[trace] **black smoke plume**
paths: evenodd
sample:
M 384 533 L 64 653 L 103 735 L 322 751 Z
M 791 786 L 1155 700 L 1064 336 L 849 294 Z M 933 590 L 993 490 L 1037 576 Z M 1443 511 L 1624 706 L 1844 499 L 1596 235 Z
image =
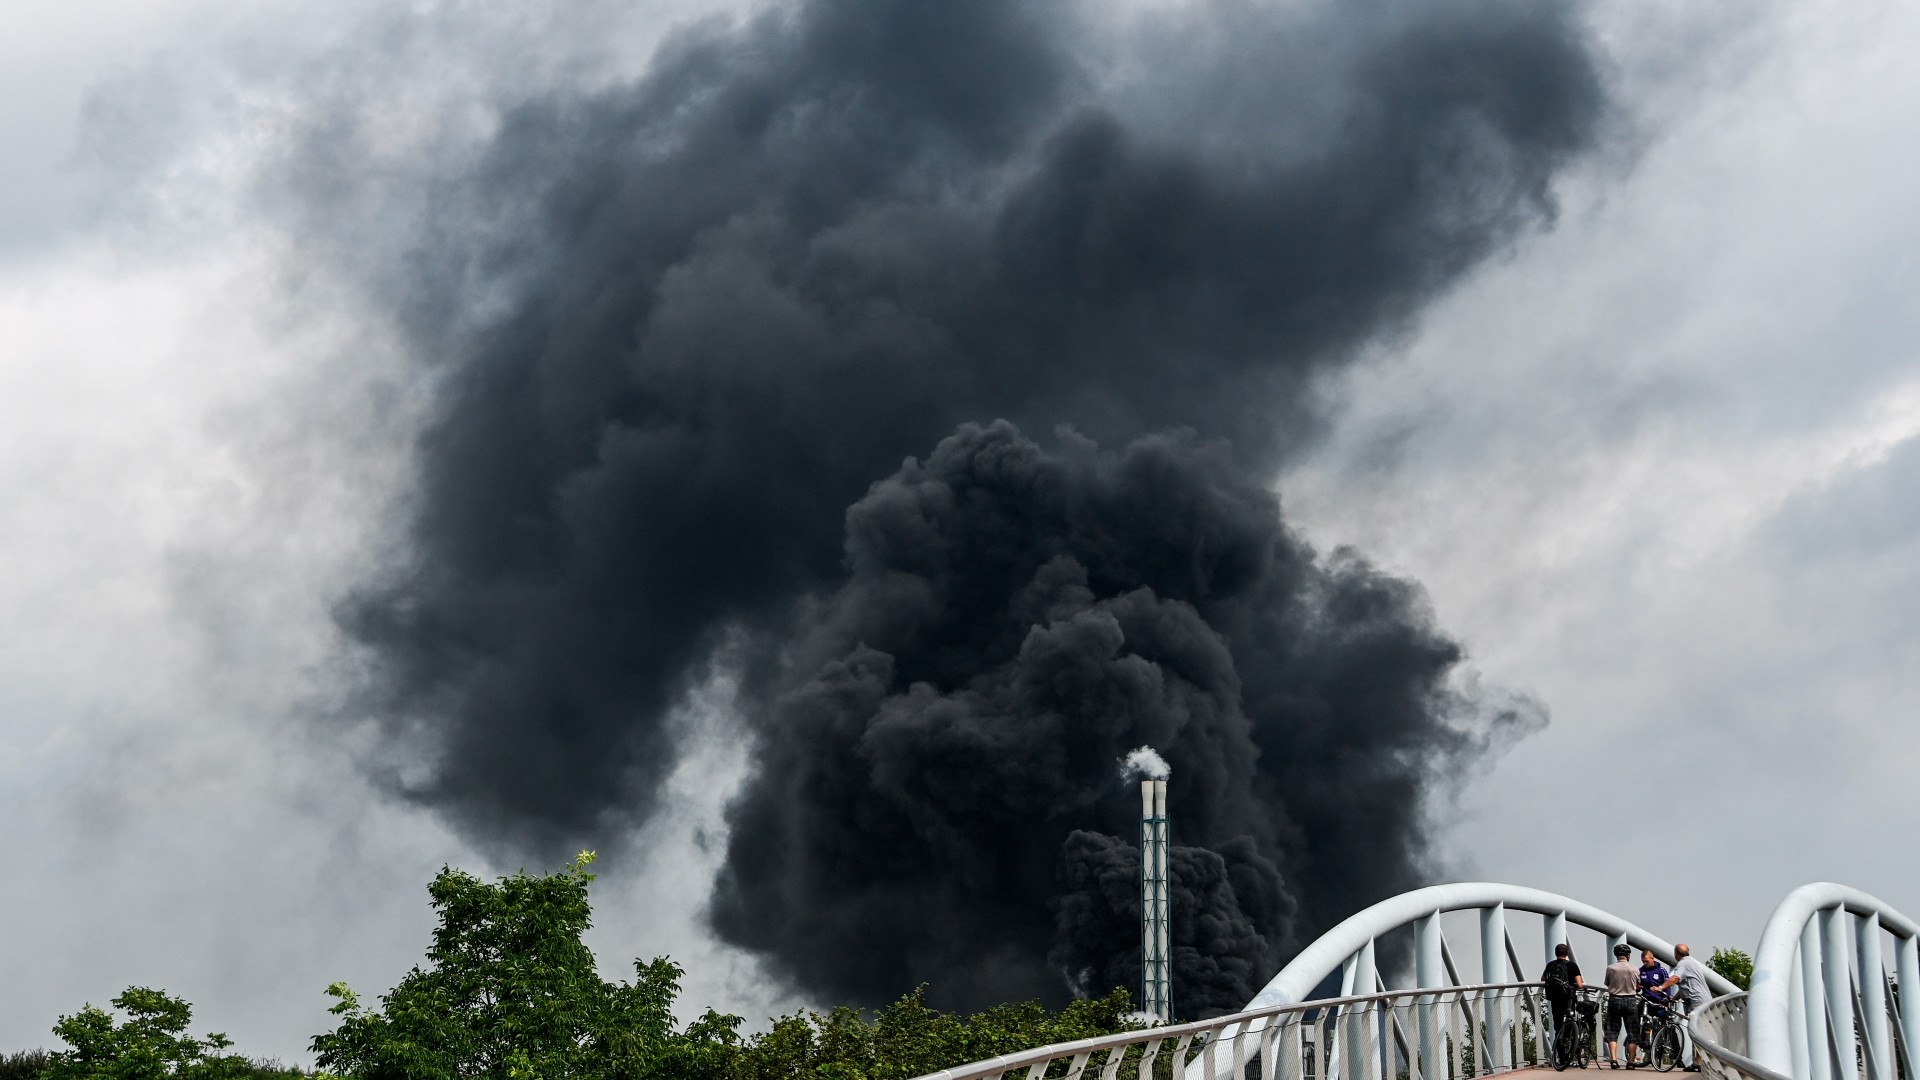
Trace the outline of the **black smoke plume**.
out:
M 1181 435 L 1147 437 L 1111 455 L 1072 435 L 1051 455 L 1004 423 L 963 429 L 874 489 L 847 513 L 848 581 L 818 610 L 792 670 L 805 676 L 777 698 L 763 724 L 758 778 L 733 809 L 731 850 L 714 908 L 719 930 L 834 995 L 866 1001 L 926 980 L 953 1001 L 1006 1001 L 1060 982 L 1100 991 L 1138 979 L 1137 800 L 1117 782 L 1116 761 L 1145 741 L 1172 765 L 1175 997 L 1188 1015 L 1242 1005 L 1311 929 L 1371 898 L 1419 885 L 1424 845 L 1420 805 L 1436 768 L 1476 752 L 1526 715 L 1478 716 L 1445 687 L 1459 648 L 1434 630 L 1418 591 L 1347 554 L 1324 561 L 1283 528 L 1275 498 L 1233 464 L 1225 447 Z
M 1422 877 L 1422 796 L 1472 746 L 1440 686 L 1460 652 L 1429 625 L 1415 590 L 1345 556 L 1320 561 L 1286 533 L 1258 480 L 1313 434 L 1312 380 L 1371 342 L 1403 332 L 1422 304 L 1551 215 L 1554 176 L 1594 144 L 1605 111 L 1596 59 L 1574 7 L 1535 0 L 1450 4 L 1193 2 L 1139 13 L 1037 0 L 796 0 L 736 25 L 703 24 L 672 39 L 637 83 L 513 102 L 476 167 L 424 172 L 425 223 L 398 264 L 364 273 L 440 378 L 439 408 L 420 444 L 409 559 L 342 603 L 340 620 L 371 662 L 363 705 L 409 759 L 395 783 L 480 838 L 527 852 L 598 843 L 645 820 L 677 747 L 668 714 L 728 641 L 743 665 L 757 771 L 738 804 L 714 925 L 808 990 L 873 1002 L 923 979 L 955 1005 L 1126 981 L 1128 801 L 1112 775 L 1115 755 L 1150 741 L 1175 763 L 1183 1008 L 1226 1006 L 1329 917 Z M 1034 432 L 1079 431 L 1051 452 L 987 422 L 1005 418 Z M 301 179 L 326 196 L 363 179 L 344 171 Z

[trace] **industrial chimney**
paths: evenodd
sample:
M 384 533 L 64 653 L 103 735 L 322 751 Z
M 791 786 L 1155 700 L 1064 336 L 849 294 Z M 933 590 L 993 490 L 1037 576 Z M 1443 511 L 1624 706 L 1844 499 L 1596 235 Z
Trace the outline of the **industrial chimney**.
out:
M 1169 840 L 1166 804 L 1166 779 L 1149 779 L 1141 783 L 1142 807 L 1141 832 L 1142 904 L 1142 1010 L 1163 1024 L 1172 1020 L 1168 848 Z

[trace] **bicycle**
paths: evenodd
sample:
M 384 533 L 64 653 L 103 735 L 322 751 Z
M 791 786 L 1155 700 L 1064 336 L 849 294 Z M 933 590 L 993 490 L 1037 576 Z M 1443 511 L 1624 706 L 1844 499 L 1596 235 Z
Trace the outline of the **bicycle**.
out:
M 1552 1064 L 1556 1071 L 1562 1071 L 1575 1064 L 1584 1070 L 1594 1059 L 1594 1027 L 1600 1007 L 1598 988 L 1575 988 L 1563 1021 L 1557 1025 L 1552 1052 Z
M 1671 1001 L 1655 1001 L 1649 998 L 1645 1001 L 1643 1011 L 1643 1031 L 1648 1061 L 1658 1073 L 1671 1071 L 1681 1060 L 1684 1046 L 1682 1022 Z

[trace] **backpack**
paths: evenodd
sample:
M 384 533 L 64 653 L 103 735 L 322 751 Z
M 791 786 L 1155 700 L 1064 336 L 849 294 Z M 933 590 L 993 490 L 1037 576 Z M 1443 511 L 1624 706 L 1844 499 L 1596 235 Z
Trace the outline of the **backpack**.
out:
M 1543 974 L 1543 982 L 1547 989 L 1556 995 L 1572 993 L 1573 987 L 1568 971 L 1569 963 L 1557 958 L 1548 964 Z

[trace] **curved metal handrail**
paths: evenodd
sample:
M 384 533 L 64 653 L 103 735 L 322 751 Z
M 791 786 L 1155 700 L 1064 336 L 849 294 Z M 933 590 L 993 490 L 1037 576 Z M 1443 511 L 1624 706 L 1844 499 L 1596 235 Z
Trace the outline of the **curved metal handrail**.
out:
M 1739 992 L 1712 1001 L 1698 1012 L 1688 1017 L 1688 1027 L 1697 1055 L 1704 1052 L 1708 1062 L 1702 1062 L 1702 1071 L 1718 1080 L 1792 1080 L 1792 1078 L 1744 1055 L 1738 1050 L 1745 1049 L 1746 1022 L 1749 992 Z M 1726 1044 L 1737 1039 L 1741 1046 L 1737 1049 Z
M 1393 991 L 1268 1006 L 1197 1022 L 1153 1027 L 1031 1049 L 926 1074 L 916 1080 L 989 1080 L 1026 1068 L 1030 1080 L 1040 1080 L 1048 1065 L 1064 1060 L 1076 1063 L 1067 1075 L 1077 1080 L 1095 1053 L 1109 1052 L 1100 1074 L 1107 1080 L 1113 1080 L 1124 1052 L 1140 1045 L 1150 1052 L 1171 1040 L 1182 1050 L 1198 1039 L 1219 1035 L 1221 1043 L 1259 1035 L 1281 1026 L 1274 1021 L 1295 1018 L 1307 1023 L 1324 1017 L 1367 1012 L 1372 1008 L 1401 1004 L 1417 1007 L 1433 1007 L 1436 997 L 1447 996 L 1464 1000 L 1493 994 L 1540 991 L 1539 982 L 1524 982 Z M 1240 1070 L 1252 1055 L 1235 1050 L 1222 1072 Z M 1150 1075 L 1153 1060 L 1145 1058 L 1141 1075 Z M 1176 1072 L 1198 1062 L 1175 1061 Z

